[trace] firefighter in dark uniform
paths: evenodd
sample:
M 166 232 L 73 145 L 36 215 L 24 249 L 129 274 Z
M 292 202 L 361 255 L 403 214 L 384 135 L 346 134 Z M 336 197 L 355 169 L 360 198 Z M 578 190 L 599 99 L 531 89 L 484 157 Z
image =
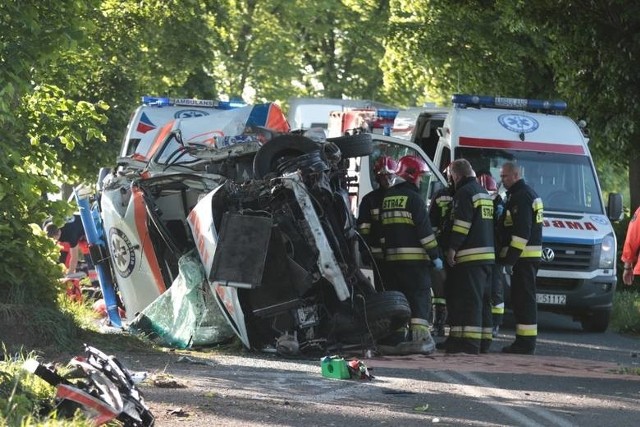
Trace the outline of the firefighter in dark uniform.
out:
M 448 240 L 451 228 L 450 221 L 450 211 L 453 198 L 454 186 L 452 181 L 449 181 L 449 185 L 436 192 L 432 198 L 429 209 L 429 216 L 431 224 L 439 246 L 441 257 L 443 257 L 448 247 Z M 446 296 L 446 270 L 432 270 L 432 285 L 433 297 L 432 302 L 434 311 L 433 322 L 433 327 L 434 335 L 440 337 L 445 337 L 445 326 L 447 317 Z M 450 173 L 446 171 L 447 179 L 450 180 Z
M 386 267 L 388 274 L 387 288 L 403 292 L 409 303 L 412 315 L 409 328 L 396 333 L 377 348 L 387 354 L 429 354 L 435 351 L 435 343 L 430 333 L 428 318 L 430 310 L 430 268 L 442 269 L 442 261 L 438 256 L 437 242 L 429 221 L 426 205 L 419 192 L 419 187 L 422 175 L 428 172 L 428 167 L 422 159 L 416 156 L 404 156 L 398 161 L 397 176 L 393 184 L 387 191 L 383 199 L 381 214 L 383 242 Z
M 520 168 L 512 162 L 508 162 L 502 165 L 500 177 L 504 186 L 507 190 L 507 195 L 505 203 L 505 211 L 498 225 L 500 251 L 499 256 L 499 261 L 504 267 L 506 273 L 511 276 L 511 299 L 516 325 L 516 337 L 514 342 L 501 350 L 506 353 L 525 354 L 535 354 L 537 327 L 536 278 L 541 256 L 543 217 L 543 205 L 541 200 L 532 188 L 528 186 L 522 178 Z
M 492 273 L 492 290 L 491 295 L 492 309 L 492 317 L 493 329 L 492 334 L 494 338 L 498 335 L 499 328 L 502 324 L 505 310 L 504 295 L 506 284 L 506 278 L 501 264 L 495 263 Z M 504 210 L 504 201 L 499 193 L 497 184 L 489 172 L 482 172 L 477 177 L 478 183 L 489 193 L 493 200 L 494 210 L 494 226 L 497 233 L 497 225 Z M 496 244 L 499 240 L 496 234 L 493 235 L 496 239 Z M 496 245 L 496 253 L 498 249 Z
M 458 159 L 451 163 L 451 173 L 456 186 L 451 213 L 453 220 L 447 255 L 447 261 L 451 267 L 450 272 L 451 276 L 447 283 L 451 290 L 447 293 L 450 310 L 449 315 L 450 334 L 445 347 L 447 353 L 459 353 L 476 354 L 488 352 L 492 341 L 491 288 L 492 269 L 495 262 L 493 201 L 485 189 L 477 182 L 471 164 L 465 159 Z
M 378 187 L 364 196 L 359 206 L 358 217 L 356 222 L 358 230 L 364 241 L 368 247 L 365 251 L 370 251 L 370 264 L 374 271 L 374 280 L 377 289 L 383 289 L 384 279 L 384 258 L 382 249 L 381 238 L 380 208 L 382 203 L 383 196 L 390 184 L 390 180 L 394 173 L 397 167 L 397 162 L 392 158 L 388 156 L 380 156 L 374 165 L 373 170 Z

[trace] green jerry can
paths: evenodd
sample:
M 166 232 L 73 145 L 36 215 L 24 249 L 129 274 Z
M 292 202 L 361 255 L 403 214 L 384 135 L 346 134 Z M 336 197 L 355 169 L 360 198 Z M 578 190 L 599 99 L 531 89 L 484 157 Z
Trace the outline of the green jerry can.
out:
M 351 375 L 346 361 L 342 357 L 336 356 L 326 356 L 321 359 L 321 366 L 322 376 L 327 378 L 344 379 L 350 379 Z

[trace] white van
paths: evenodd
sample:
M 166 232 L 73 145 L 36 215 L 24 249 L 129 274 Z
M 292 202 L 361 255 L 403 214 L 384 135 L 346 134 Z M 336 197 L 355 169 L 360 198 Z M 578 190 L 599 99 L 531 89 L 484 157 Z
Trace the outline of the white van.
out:
M 292 129 L 298 129 L 307 130 L 313 128 L 317 128 L 328 129 L 330 116 L 332 112 L 341 111 L 346 111 L 354 109 L 395 109 L 392 106 L 375 101 L 365 100 L 324 98 L 290 98 L 288 101 L 289 105 L 287 119 Z
M 522 167 L 525 180 L 542 198 L 544 205 L 543 256 L 537 279 L 537 299 L 539 309 L 570 315 L 581 322 L 584 330 L 603 332 L 608 327 L 616 281 L 616 237 L 610 221 L 620 220 L 622 213 L 622 200 L 620 194 L 610 194 L 606 210 L 585 133 L 572 119 L 558 114 L 566 109 L 564 101 L 545 101 L 469 95 L 453 95 L 453 104 L 440 131 L 440 138 L 424 148 L 427 153 L 432 152 L 435 165 L 442 171 L 453 159 L 464 158 L 470 161 L 477 173 L 488 172 L 497 179 L 502 163 L 515 160 Z

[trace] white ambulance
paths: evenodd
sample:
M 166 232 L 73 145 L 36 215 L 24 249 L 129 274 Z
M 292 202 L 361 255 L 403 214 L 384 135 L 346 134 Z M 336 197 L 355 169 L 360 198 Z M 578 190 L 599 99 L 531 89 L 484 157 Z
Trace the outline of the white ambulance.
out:
M 537 281 L 537 299 L 539 309 L 573 316 L 574 320 L 580 321 L 585 331 L 604 332 L 608 327 L 616 281 L 616 237 L 610 221 L 620 220 L 622 213 L 622 197 L 618 194 L 610 194 L 605 208 L 598 179 L 588 146 L 586 132 L 576 122 L 560 113 L 567 108 L 564 101 L 546 101 L 457 94 L 453 96 L 453 106 L 448 113 L 440 132 L 440 138 L 430 147 L 423 147 L 426 152 L 432 152 L 435 165 L 442 171 L 453 159 L 466 158 L 472 164 L 476 173 L 489 172 L 494 178 L 498 178 L 501 165 L 508 161 L 516 161 L 522 168 L 525 180 L 544 201 L 543 254 Z
M 242 102 L 237 102 L 191 99 L 143 96 L 141 104 L 132 114 L 126 129 L 121 148 L 120 157 L 132 156 L 137 151 L 146 151 L 154 139 L 161 127 L 172 120 L 207 116 L 216 111 L 233 109 L 247 105 Z

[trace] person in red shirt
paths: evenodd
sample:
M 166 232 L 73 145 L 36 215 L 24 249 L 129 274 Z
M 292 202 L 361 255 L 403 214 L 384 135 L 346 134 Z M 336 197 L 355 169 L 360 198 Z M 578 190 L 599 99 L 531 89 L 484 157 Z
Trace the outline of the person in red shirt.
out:
M 67 269 L 67 274 L 75 273 L 78 264 L 80 252 L 80 241 L 84 239 L 84 229 L 82 224 L 80 215 L 76 214 L 66 222 L 63 226 L 59 228 L 52 222 L 46 222 L 44 229 L 48 236 L 56 241 L 61 248 L 61 252 L 59 262 L 64 264 Z
M 635 212 L 629 223 L 625 240 L 622 256 L 621 258 L 624 263 L 623 281 L 625 285 L 630 285 L 633 283 L 635 275 L 640 275 L 640 262 L 638 262 L 640 247 L 640 221 L 637 220 L 640 215 L 640 206 Z

